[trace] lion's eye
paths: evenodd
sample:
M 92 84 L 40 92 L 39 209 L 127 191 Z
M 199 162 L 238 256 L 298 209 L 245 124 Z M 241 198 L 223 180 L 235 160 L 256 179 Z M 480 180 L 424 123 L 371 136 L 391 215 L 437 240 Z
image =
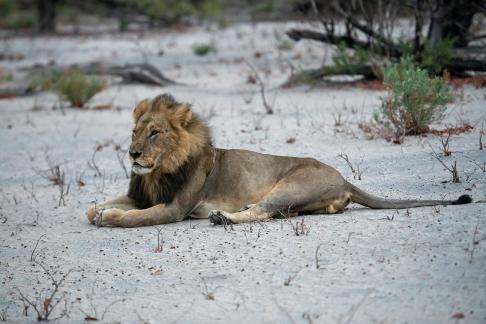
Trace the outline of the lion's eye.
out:
M 152 130 L 150 133 L 149 137 L 153 137 L 157 135 L 158 133 L 159 135 L 159 131 L 155 130 Z

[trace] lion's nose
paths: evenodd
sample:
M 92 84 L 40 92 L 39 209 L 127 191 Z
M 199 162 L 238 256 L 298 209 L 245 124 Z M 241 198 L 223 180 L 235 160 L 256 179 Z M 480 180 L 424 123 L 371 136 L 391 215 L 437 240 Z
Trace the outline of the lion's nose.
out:
M 134 160 L 141 156 L 141 152 L 136 151 L 132 150 L 130 150 L 129 153 L 133 160 L 134 158 Z

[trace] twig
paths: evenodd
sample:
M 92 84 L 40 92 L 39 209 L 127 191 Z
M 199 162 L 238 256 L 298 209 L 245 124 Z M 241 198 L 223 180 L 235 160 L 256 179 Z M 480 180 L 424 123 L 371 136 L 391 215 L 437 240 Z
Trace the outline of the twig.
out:
M 452 176 L 452 182 L 454 183 L 458 183 L 461 181 L 460 180 L 457 168 L 457 161 L 454 161 L 454 164 L 449 167 L 449 166 L 445 164 L 435 151 L 433 150 L 432 146 L 428 143 L 432 151 L 432 153 L 428 153 L 435 158 L 442 164 L 444 168 L 450 172 Z
M 30 190 L 27 188 L 25 184 L 23 184 L 23 189 L 30 194 L 33 199 L 38 203 L 39 202 L 35 194 L 34 185 L 33 181 L 32 183 L 31 181 L 31 186 Z
M 42 234 L 38 239 L 35 244 L 34 248 L 31 253 L 30 262 L 34 262 L 36 254 L 34 257 L 34 255 L 40 241 L 46 234 Z
M 346 240 L 345 243 L 349 244 L 350 239 L 353 233 L 354 235 L 354 232 L 353 232 L 349 232 Z
M 34 263 L 41 267 L 46 275 L 50 278 L 52 286 L 54 287 L 49 297 L 42 300 L 41 305 L 37 305 L 24 295 L 21 290 L 17 286 L 17 290 L 19 293 L 23 302 L 33 307 L 37 314 L 37 321 L 47 321 L 55 308 L 61 302 L 62 298 L 60 298 L 55 302 L 53 302 L 55 297 L 59 290 L 62 284 L 68 276 L 72 271 L 72 269 L 70 270 L 64 275 L 59 279 L 54 278 L 50 271 L 40 262 L 39 262 L 34 259 Z M 64 312 L 61 317 L 65 315 Z
M 444 156 L 450 156 L 451 154 L 450 150 L 449 149 L 449 143 L 452 133 L 453 132 L 447 132 L 447 137 L 443 137 L 441 134 L 440 138 L 442 146 L 442 149 Z
M 483 141 L 482 143 L 482 138 L 485 133 L 484 128 L 484 121 L 483 119 L 482 127 L 479 133 L 479 150 L 483 150 L 484 148 Z
M 59 197 L 58 206 L 61 206 L 61 202 L 63 206 L 66 206 L 65 199 L 65 195 L 66 197 L 69 193 L 70 188 L 70 184 L 65 185 L 63 180 L 63 183 L 58 185 L 60 195 Z M 64 178 L 64 173 L 63 176 Z
M 362 175 L 367 169 L 362 170 L 361 167 L 361 163 L 356 164 L 356 168 L 351 162 L 347 154 L 342 153 L 337 156 L 337 157 L 343 159 L 346 163 L 350 169 L 353 175 L 353 179 L 356 180 L 362 180 Z
M 163 251 L 163 237 L 161 233 L 162 233 L 163 227 L 159 226 L 156 227 L 157 235 L 157 246 L 154 250 L 155 253 L 158 253 Z
M 122 168 L 122 169 L 124 172 L 126 179 L 129 179 L 130 177 L 129 172 L 127 170 L 126 166 L 124 162 L 124 158 L 127 152 L 128 151 L 124 151 L 123 154 L 120 154 L 120 151 L 116 151 L 117 158 L 119 163 Z
M 320 247 L 325 243 L 320 243 L 316 248 L 315 253 L 315 257 L 316 269 L 319 269 L 320 268 L 318 254 Z
M 357 304 L 352 306 L 348 314 L 348 317 L 345 323 L 348 324 L 352 322 L 352 320 L 356 313 L 359 309 L 364 303 L 371 293 L 371 292 L 369 289 L 366 294 L 363 297 Z
M 119 300 L 116 300 L 112 302 L 106 307 L 105 308 L 101 316 L 101 321 L 103 321 L 106 314 L 109 309 L 114 305 L 119 302 L 121 302 L 125 300 L 123 299 Z
M 472 263 L 473 261 L 474 252 L 476 247 L 479 243 L 479 240 L 476 239 L 476 237 L 478 233 L 478 224 L 477 224 L 474 231 L 473 235 L 472 246 L 470 253 L 470 258 L 469 263 Z
M 88 166 L 94 170 L 96 176 L 101 176 L 103 175 L 96 163 L 95 158 L 96 153 L 100 150 L 99 146 L 97 145 L 94 150 L 90 161 L 88 161 Z
M 260 92 L 263 104 L 267 114 L 273 114 L 273 109 L 271 105 L 267 102 L 265 94 L 265 86 L 257 71 L 253 65 L 252 66 L 249 62 L 245 62 L 250 68 L 254 74 L 257 82 L 260 88 Z
M 204 295 L 207 300 L 213 300 L 215 299 L 214 294 L 209 292 L 208 289 L 205 279 L 202 277 L 200 277 L 204 285 L 205 292 Z
M 5 322 L 6 322 L 8 318 L 7 317 L 7 312 L 10 306 L 10 301 L 5 308 L 0 312 L 0 321 Z

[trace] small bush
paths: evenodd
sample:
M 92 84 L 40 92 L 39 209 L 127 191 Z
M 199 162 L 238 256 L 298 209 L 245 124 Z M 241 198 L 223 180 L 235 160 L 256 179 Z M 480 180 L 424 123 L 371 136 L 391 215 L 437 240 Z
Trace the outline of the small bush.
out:
M 382 105 L 381 112 L 386 122 L 389 122 L 396 132 L 398 138 L 408 135 L 414 135 L 426 132 L 431 123 L 441 120 L 446 109 L 446 104 L 452 99 L 447 84 L 443 79 L 438 77 L 430 78 L 426 70 L 419 68 L 410 57 L 404 57 L 397 63 L 393 63 L 386 67 L 384 73 L 384 83 L 388 91 L 388 95 L 382 99 Z
M 444 68 L 447 64 L 451 62 L 453 56 L 453 52 L 452 52 L 455 40 L 455 39 L 446 37 L 441 39 L 435 47 L 434 47 L 430 41 L 426 42 L 423 50 L 420 57 L 420 66 L 424 68 L 428 71 L 430 75 L 436 75 L 443 72 Z
M 0 20 L 0 28 L 19 30 L 17 29 L 34 29 L 37 23 L 37 18 L 34 12 L 28 11 L 15 11 Z M 2 14 L 0 14 L 0 17 L 2 17 Z
M 9 72 L 0 67 L 0 84 L 6 82 L 12 81 L 13 79 L 13 75 Z
M 419 66 L 425 69 L 429 72 L 429 75 L 437 75 L 443 72 L 445 66 L 452 61 L 453 53 L 453 49 L 455 41 L 455 38 L 444 37 L 440 39 L 436 45 L 434 46 L 430 40 L 425 40 L 422 49 L 418 53 L 414 53 L 413 43 L 409 41 L 405 42 L 401 40 L 400 46 L 405 56 L 409 56 L 414 57 L 415 61 L 419 64 Z
M 192 47 L 194 54 L 199 56 L 203 56 L 207 55 L 211 53 L 216 53 L 217 51 L 214 45 L 213 44 L 205 43 L 196 43 L 198 44 L 194 44 Z
M 31 12 L 23 11 L 16 14 L 15 14 L 9 24 L 11 28 L 16 29 L 34 29 L 37 23 L 37 18 L 35 14 Z
M 275 45 L 278 50 L 283 51 L 288 51 L 292 50 L 294 45 L 293 44 L 290 40 L 281 38 L 283 39 L 278 39 Z
M 355 47 L 353 51 L 349 51 L 345 43 L 341 42 L 342 43 L 338 44 L 336 53 L 333 55 L 334 67 L 336 71 L 343 71 L 343 74 L 359 74 L 363 67 L 367 65 L 370 59 L 368 51 L 360 47 Z
M 30 88 L 37 90 L 43 90 L 41 91 L 53 89 L 55 85 L 61 77 L 63 75 L 61 71 L 57 70 L 47 70 L 45 71 L 40 71 L 32 74 L 31 77 Z
M 63 73 L 54 85 L 54 89 L 58 92 L 75 107 L 83 107 L 85 103 L 104 88 L 105 84 L 104 80 L 98 77 L 86 75 L 79 71 L 74 70 Z
M 0 17 L 4 18 L 7 17 L 16 9 L 15 2 L 14 0 L 0 0 Z

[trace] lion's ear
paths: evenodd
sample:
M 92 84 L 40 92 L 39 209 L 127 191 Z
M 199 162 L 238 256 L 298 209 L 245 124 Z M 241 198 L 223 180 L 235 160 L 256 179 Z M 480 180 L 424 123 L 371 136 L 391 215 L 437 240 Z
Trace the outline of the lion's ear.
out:
M 186 104 L 182 104 L 170 109 L 173 111 L 170 115 L 170 120 L 172 124 L 176 126 L 179 125 L 184 128 L 186 127 L 192 118 L 192 112 L 190 108 L 190 105 Z
M 147 100 L 142 100 L 134 109 L 132 115 L 135 122 L 136 123 L 141 116 L 148 110 L 149 106 L 149 101 Z

